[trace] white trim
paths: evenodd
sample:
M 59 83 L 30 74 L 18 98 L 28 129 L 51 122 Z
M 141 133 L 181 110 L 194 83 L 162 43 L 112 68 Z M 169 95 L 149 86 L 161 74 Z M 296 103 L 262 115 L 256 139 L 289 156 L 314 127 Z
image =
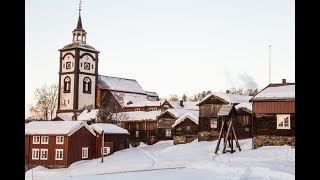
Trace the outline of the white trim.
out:
M 48 149 L 40 149 L 40 153 L 41 151 L 40 156 L 40 160 L 47 160 L 48 158 Z M 46 155 L 44 159 L 42 156 L 44 153 L 42 152 L 46 152 L 46 154 L 44 155 Z
M 135 111 L 140 111 L 140 108 L 135 108 Z
M 171 129 L 166 129 L 165 132 L 166 137 L 171 137 Z
M 39 149 L 34 149 L 34 148 L 32 148 L 32 160 L 38 160 L 39 159 Z M 35 153 L 36 152 L 36 154 Z M 36 156 L 35 155 L 36 155 Z
M 103 147 L 103 155 L 107 155 L 111 153 L 111 148 L 109 147 Z
M 82 147 L 82 159 L 84 159 L 88 158 L 89 150 L 88 152 L 88 147 Z
M 68 136 L 70 136 L 76 132 L 84 126 L 86 128 L 95 136 L 96 136 L 96 134 L 93 129 L 88 126 L 86 122 L 81 122 L 78 126 L 68 133 Z
M 55 149 L 55 160 L 63 160 L 63 149 Z M 62 152 L 61 155 L 61 157 L 57 157 L 58 153 L 57 155 L 58 152 Z
M 64 144 L 64 136 L 56 136 L 56 144 Z M 61 142 L 58 140 L 63 140 Z
M 40 136 L 33 136 L 33 144 L 40 144 Z
M 210 118 L 210 128 L 213 129 L 217 129 L 218 127 L 218 118 Z
M 291 129 L 290 120 L 290 114 L 277 114 L 277 129 Z M 288 120 L 288 123 L 286 124 L 285 125 L 285 120 Z
M 49 136 L 41 136 L 41 144 L 49 144 Z M 43 140 L 46 139 L 46 141 Z

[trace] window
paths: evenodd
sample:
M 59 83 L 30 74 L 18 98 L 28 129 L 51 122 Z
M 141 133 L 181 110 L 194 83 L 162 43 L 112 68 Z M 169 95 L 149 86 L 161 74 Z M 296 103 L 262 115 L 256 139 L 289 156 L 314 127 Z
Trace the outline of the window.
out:
M 93 70 L 93 63 L 91 66 Z
M 186 130 L 190 130 L 192 128 L 190 126 L 186 126 Z
M 48 144 L 49 138 L 49 136 L 41 136 L 41 144 Z
M 63 63 L 63 68 L 65 68 L 65 63 Z
M 64 93 L 70 93 L 70 89 L 71 79 L 69 76 L 66 76 L 64 79 Z
M 153 108 L 149 108 L 149 111 L 157 111 L 157 108 L 155 107 L 151 107 Z
M 56 149 L 55 152 L 55 160 L 63 160 L 63 149 Z
M 82 63 L 80 63 L 80 64 L 82 68 Z
M 166 134 L 166 137 L 171 137 L 171 129 L 166 129 L 166 133 L 165 131 Z
M 66 69 L 71 69 L 71 62 L 66 62 Z
M 88 147 L 83 147 L 82 150 L 82 159 L 88 158 Z
M 140 111 L 140 108 L 135 108 L 135 111 Z
M 139 131 L 136 131 L 135 133 L 136 137 L 139 137 Z
M 91 94 L 91 79 L 89 77 L 85 77 L 83 80 L 83 93 Z
M 277 129 L 290 129 L 290 115 L 288 114 L 285 114 L 281 115 L 277 115 Z
M 74 67 L 74 62 L 72 62 L 72 67 Z
M 110 147 L 103 147 L 103 155 L 106 155 L 110 154 Z
M 245 127 L 245 131 L 249 131 L 249 130 L 248 126 L 246 129 Z
M 39 149 L 32 149 L 32 160 L 38 160 L 39 158 Z
M 64 142 L 64 137 L 62 136 L 56 136 L 56 144 L 63 144 Z
M 90 70 L 90 63 L 86 62 L 84 62 L 84 69 L 86 70 Z
M 33 144 L 40 144 L 40 136 L 33 136 Z
M 218 121 L 217 118 L 213 118 L 215 119 L 210 119 L 210 128 L 214 129 L 218 128 L 218 123 L 217 125 Z
M 40 160 L 47 160 L 48 158 L 48 149 L 41 149 L 41 153 Z

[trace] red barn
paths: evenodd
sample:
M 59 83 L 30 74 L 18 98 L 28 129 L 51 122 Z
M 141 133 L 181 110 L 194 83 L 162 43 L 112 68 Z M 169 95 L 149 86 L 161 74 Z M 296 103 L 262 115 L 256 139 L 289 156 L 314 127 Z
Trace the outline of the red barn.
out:
M 79 121 L 35 121 L 29 123 L 25 125 L 25 163 L 28 167 L 32 167 L 40 165 L 51 168 L 60 167 L 67 167 L 74 162 L 81 160 L 92 159 L 96 157 L 95 148 L 95 138 L 96 134 L 85 122 Z

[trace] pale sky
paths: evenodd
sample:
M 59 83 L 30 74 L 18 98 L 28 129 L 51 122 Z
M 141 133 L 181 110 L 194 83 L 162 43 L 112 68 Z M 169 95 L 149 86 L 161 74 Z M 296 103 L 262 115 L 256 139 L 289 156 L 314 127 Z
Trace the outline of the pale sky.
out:
M 271 44 L 271 83 L 279 83 L 284 78 L 291 82 L 295 82 L 295 0 L 132 0 L 82 0 L 82 9 L 81 14 L 83 27 L 87 33 L 87 43 L 100 51 L 98 74 L 136 79 L 144 90 L 157 92 L 160 97 L 170 97 L 170 94 L 176 94 L 180 96 L 184 93 L 191 95 L 204 90 L 221 91 L 232 88 L 253 88 L 257 86 L 259 90 L 269 84 L 269 44 Z M 34 95 L 35 89 L 58 82 L 59 60 L 59 49 L 72 42 L 72 32 L 76 27 L 78 16 L 78 0 L 26 0 L 25 29 L 25 104 L 27 117 L 27 104 L 34 104 Z

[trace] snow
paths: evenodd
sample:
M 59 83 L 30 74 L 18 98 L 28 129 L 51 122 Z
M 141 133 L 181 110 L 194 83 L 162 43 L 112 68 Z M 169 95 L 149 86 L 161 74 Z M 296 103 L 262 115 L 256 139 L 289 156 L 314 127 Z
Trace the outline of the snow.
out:
M 199 142 L 196 140 L 187 144 L 173 145 L 173 140 L 165 141 L 160 141 L 153 145 L 142 145 L 138 147 L 126 149 L 118 151 L 111 155 L 104 157 L 104 161 L 102 164 L 100 158 L 91 160 L 84 160 L 73 163 L 70 167 L 58 169 L 48 169 L 40 166 L 26 172 L 25 179 L 31 180 L 33 175 L 33 179 L 42 180 L 67 180 L 71 179 L 84 180 L 125 180 L 130 179 L 151 180 L 175 180 L 179 179 L 190 180 L 198 179 L 205 180 L 210 180 L 214 179 L 221 180 L 239 180 L 244 179 L 253 180 L 257 179 L 268 180 L 295 180 L 295 149 L 288 146 L 268 146 L 252 150 L 251 145 L 252 139 L 239 140 L 242 151 L 238 152 L 221 154 L 222 145 L 217 154 L 213 154 L 217 141 L 210 142 L 206 141 Z
M 156 92 L 146 91 L 144 92 L 146 92 L 148 96 L 155 97 L 159 97 L 157 93 Z
M 162 105 L 164 101 L 153 101 L 147 100 L 149 101 L 142 101 L 127 105 L 124 106 L 127 107 L 142 107 L 149 106 L 147 107 L 154 106 L 160 107 L 161 103 Z
M 57 116 L 65 121 L 72 121 L 72 116 L 71 115 L 67 115 L 59 116 L 59 115 Z
M 176 118 L 178 118 L 186 114 L 187 113 L 189 113 L 196 117 L 199 117 L 199 111 L 194 110 L 178 109 L 167 109 L 167 110 L 163 112 L 163 114 L 167 112 L 171 114 Z
M 87 121 L 90 120 L 96 119 L 97 115 L 99 111 L 99 109 L 92 109 L 94 110 L 90 110 L 88 113 L 88 110 L 84 110 L 77 118 L 77 120 Z
M 188 118 L 192 121 L 196 123 L 197 125 L 199 124 L 198 121 L 198 116 L 194 116 L 193 114 L 189 113 L 186 114 L 177 119 L 173 125 L 172 126 L 173 129 L 174 127 L 182 122 L 187 118 Z
M 285 86 L 269 87 L 268 87 L 263 90 L 256 95 L 252 100 L 256 100 L 271 99 L 287 99 L 291 98 L 294 99 L 295 97 L 295 85 L 283 85 Z
M 136 103 L 139 102 L 144 101 L 148 101 L 147 95 L 131 93 L 126 93 L 114 91 L 111 91 L 111 93 L 116 97 L 118 96 L 122 99 L 118 99 L 119 102 L 122 107 L 126 106 L 128 102 Z
M 184 107 L 180 106 L 180 101 L 166 101 L 175 109 L 182 109 L 195 110 L 199 110 L 199 107 L 197 105 L 198 102 L 183 102 L 183 106 Z
M 130 92 L 135 93 L 139 93 L 147 95 L 147 93 L 146 93 L 135 79 L 128 79 L 124 78 L 107 76 L 99 75 L 98 82 L 99 84 L 103 84 L 107 89 L 115 91 Z
M 157 118 L 161 113 L 161 111 L 133 111 L 131 112 L 121 112 L 117 114 L 121 116 L 123 116 L 122 115 L 127 117 L 127 119 L 119 119 L 119 121 L 144 121 L 142 120 L 151 121 L 155 121 Z
M 114 124 L 100 123 L 96 123 L 89 126 L 100 134 L 101 134 L 103 130 L 104 132 L 104 134 L 129 134 L 129 132 L 127 130 L 120 127 Z
M 229 105 L 222 105 L 220 109 L 217 114 L 217 116 L 228 116 L 233 106 L 234 105 L 227 104 Z
M 84 122 L 80 121 L 34 121 L 25 125 L 25 135 L 66 135 L 70 136 L 84 126 L 86 128 L 94 135 L 95 135 L 94 131 Z
M 224 100 L 229 103 L 236 103 L 247 102 L 254 96 L 247 96 L 235 94 L 229 94 L 221 92 L 214 92 L 212 93 L 211 93 L 204 97 L 198 104 L 198 105 L 210 98 L 212 96 L 216 96 Z
M 235 106 L 236 110 L 239 110 L 240 108 L 244 108 L 248 110 L 252 111 L 252 103 L 248 102 L 243 102 L 241 103 L 240 103 Z

